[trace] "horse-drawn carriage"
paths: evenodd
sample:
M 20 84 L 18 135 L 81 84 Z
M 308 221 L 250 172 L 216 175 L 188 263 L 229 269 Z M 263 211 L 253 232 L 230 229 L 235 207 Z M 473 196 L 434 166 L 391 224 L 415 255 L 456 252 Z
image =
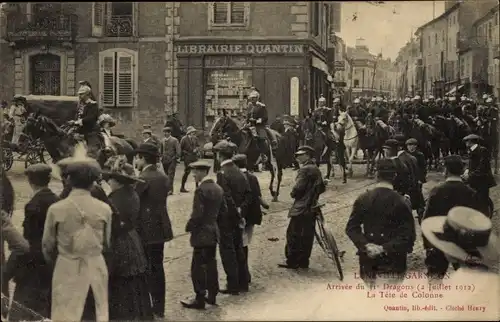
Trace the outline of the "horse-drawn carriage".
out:
M 28 113 L 14 116 L 21 118 L 22 129 L 15 129 L 20 132 L 15 143 L 9 139 L 2 141 L 2 164 L 5 171 L 10 170 L 14 161 L 24 161 L 25 167 L 37 163 L 50 163 L 52 158 L 41 138 L 31 131 L 26 128 L 26 117 L 29 112 L 35 115 L 42 115 L 50 119 L 57 125 L 62 125 L 75 116 L 78 108 L 78 97 L 74 96 L 49 96 L 27 95 L 23 96 L 26 100 L 26 104 L 25 108 Z M 6 135 L 6 138 L 12 138 L 12 135 Z

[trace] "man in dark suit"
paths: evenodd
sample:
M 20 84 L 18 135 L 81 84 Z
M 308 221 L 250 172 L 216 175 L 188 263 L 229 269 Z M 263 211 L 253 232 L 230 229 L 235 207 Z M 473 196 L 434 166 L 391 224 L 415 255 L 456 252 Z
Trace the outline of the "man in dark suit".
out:
M 376 188 L 369 190 L 358 197 L 354 203 L 350 217 L 346 226 L 346 233 L 358 249 L 360 269 L 360 277 L 368 284 L 374 284 L 378 274 L 385 274 L 395 282 L 402 282 L 407 268 L 407 254 L 412 252 L 415 239 L 415 226 L 410 207 L 405 198 L 393 190 L 393 183 L 398 172 L 393 159 L 380 159 L 377 168 L 378 183 Z
M 99 108 L 96 101 L 90 99 L 91 91 L 90 87 L 84 85 L 79 88 L 78 93 L 80 103 L 76 121 L 73 121 L 75 125 L 79 126 L 78 132 L 84 135 L 87 145 L 89 156 L 96 158 L 101 147 L 100 130 L 98 124 L 99 112 Z
M 163 131 L 164 131 L 165 136 L 161 142 L 160 148 L 161 150 L 161 160 L 165 173 L 168 177 L 171 185 L 169 193 L 171 195 L 173 192 L 173 184 L 175 176 L 176 166 L 181 156 L 181 153 L 179 141 L 171 135 L 172 127 L 165 127 Z
M 425 157 L 423 153 L 417 150 L 418 145 L 418 141 L 413 138 L 409 138 L 406 142 L 407 149 L 409 154 L 414 157 L 417 162 L 416 175 L 415 173 L 417 183 L 415 193 L 414 200 L 412 200 L 412 205 L 415 205 L 417 211 L 419 222 L 420 224 L 425 206 L 425 201 L 422 190 L 423 183 L 427 182 L 426 181 L 427 169 L 426 161 Z
M 398 147 L 397 158 L 405 165 L 408 170 L 409 180 L 408 195 L 410 196 L 412 204 L 412 209 L 417 209 L 419 205 L 418 200 L 418 164 L 416 158 L 414 157 L 404 149 L 406 141 L 405 137 L 402 135 L 398 135 L 394 138 L 398 141 Z
M 187 127 L 186 135 L 181 139 L 180 144 L 181 154 L 183 159 L 185 168 L 184 167 L 184 172 L 182 177 L 181 186 L 180 192 L 184 193 L 189 192 L 185 189 L 185 185 L 188 177 L 191 170 L 190 169 L 189 164 L 198 160 L 198 143 L 196 135 L 196 129 L 192 126 Z
M 233 157 L 233 161 L 244 174 L 249 184 L 252 197 L 245 219 L 246 223 L 243 233 L 243 248 L 245 255 L 246 262 L 245 260 L 246 269 L 248 272 L 248 282 L 251 283 L 251 275 L 248 268 L 248 247 L 251 242 L 253 234 L 254 225 L 260 225 L 262 221 L 262 213 L 261 206 L 269 210 L 269 205 L 263 200 L 260 185 L 258 179 L 255 175 L 247 170 L 247 156 L 244 154 L 238 154 Z
M 21 256 L 11 255 L 8 262 L 6 271 L 12 272 L 14 276 L 16 284 L 13 300 L 31 309 L 45 317 L 50 317 L 51 309 L 51 293 L 52 267 L 44 259 L 42 251 L 42 239 L 47 212 L 48 208 L 61 199 L 48 188 L 52 171 L 51 167 L 45 164 L 34 164 L 27 168 L 25 172 L 29 183 L 34 193 L 33 198 L 25 205 L 25 217 L 23 223 L 23 232 L 24 238 L 30 243 L 30 252 Z M 9 318 L 13 320 L 30 320 L 37 318 L 22 310 L 12 310 L 10 314 Z M 5 278 L 4 283 L 8 283 L 9 278 Z
M 149 143 L 142 143 L 136 150 L 136 166 L 140 172 L 139 178 L 145 182 L 139 182 L 136 186 L 136 190 L 140 198 L 140 210 L 139 227 L 138 231 L 143 243 L 149 266 L 149 289 L 153 304 L 153 311 L 156 316 L 160 318 L 164 317 L 165 305 L 165 276 L 163 264 L 164 252 L 164 243 L 173 239 L 173 233 L 167 209 L 167 198 L 170 186 L 167 176 L 158 171 L 156 164 L 157 164 L 159 155 L 158 147 Z
M 194 194 L 193 205 L 191 216 L 186 225 L 186 232 L 191 232 L 190 243 L 193 248 L 193 253 L 191 267 L 191 275 L 193 286 L 196 296 L 194 299 L 180 301 L 185 308 L 205 309 L 205 302 L 212 305 L 216 305 L 216 296 L 219 290 L 218 275 L 216 259 L 216 248 L 219 237 L 219 229 L 217 223 L 217 219 L 219 215 L 223 216 L 227 211 L 227 206 L 224 199 L 224 192 L 222 188 L 211 179 L 207 177 L 211 166 L 206 161 L 198 161 L 190 164 L 195 180 L 199 184 Z M 207 291 L 209 295 L 205 298 Z
M 221 168 L 217 175 L 217 183 L 224 189 L 224 195 L 228 209 L 226 215 L 218 217 L 218 224 L 220 231 L 220 242 L 219 247 L 222 263 L 227 276 L 227 288 L 219 291 L 222 293 L 236 295 L 240 292 L 244 292 L 248 291 L 248 274 L 245 263 L 245 255 L 243 249 L 242 238 L 243 230 L 245 226 L 245 219 L 248 213 L 248 209 L 252 196 L 249 184 L 245 176 L 238 168 L 231 159 L 237 146 L 224 140 L 218 143 L 214 146 Z
M 292 188 L 291 197 L 295 200 L 289 211 L 288 216 L 290 220 L 287 231 L 285 253 L 286 259 L 286 263 L 277 265 L 280 267 L 293 269 L 309 267 L 309 260 L 314 242 L 315 220 L 315 213 L 312 208 L 317 204 L 319 197 L 325 190 L 325 184 L 323 181 L 321 173 L 313 158 L 315 152 L 313 148 L 309 146 L 301 146 L 296 153 L 297 161 L 302 165 L 298 171 L 294 187 Z
M 463 175 L 466 183 L 470 185 L 473 189 L 477 191 L 479 199 L 490 208 L 486 215 L 491 218 L 493 211 L 493 204 L 489 196 L 489 189 L 492 187 L 497 186 L 491 170 L 490 157 L 489 151 L 484 147 L 480 145 L 481 137 L 474 134 L 472 134 L 465 137 L 464 140 L 469 153 L 469 161 L 468 168 Z
M 408 167 L 397 157 L 398 151 L 398 141 L 394 139 L 387 139 L 383 146 L 385 158 L 393 160 L 393 165 L 394 163 L 396 173 L 393 182 L 394 191 L 398 192 L 402 195 L 407 196 L 408 200 L 410 198 L 409 194 L 410 186 L 410 173 Z
M 483 212 L 487 210 L 486 204 L 481 204 L 476 192 L 462 181 L 461 177 L 464 167 L 461 157 L 458 155 L 451 155 L 444 158 L 445 174 L 446 181 L 443 183 L 433 188 L 430 192 L 425 209 L 422 220 L 430 217 L 441 216 L 448 213 L 451 208 L 458 206 L 463 206 L 475 209 Z M 426 256 L 425 263 L 427 267 L 427 272 L 429 280 L 441 280 L 446 274 L 449 264 L 447 259 L 441 251 L 433 247 L 424 237 L 424 247 L 426 250 Z

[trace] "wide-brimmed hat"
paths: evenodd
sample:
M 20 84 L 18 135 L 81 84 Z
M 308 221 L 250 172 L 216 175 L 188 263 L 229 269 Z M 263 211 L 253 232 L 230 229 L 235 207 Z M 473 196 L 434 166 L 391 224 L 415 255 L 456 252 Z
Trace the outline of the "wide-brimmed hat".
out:
M 143 134 L 152 134 L 152 130 L 147 128 L 143 130 L 142 133 Z
M 186 130 L 186 135 L 187 135 L 189 134 L 198 131 L 192 126 L 188 126 Z
M 82 94 L 89 94 L 91 93 L 91 89 L 90 87 L 86 85 L 82 85 L 78 90 L 77 94 L 79 95 Z
M 27 101 L 26 97 L 22 95 L 18 94 L 14 95 L 14 96 L 12 100 L 14 103 L 23 102 L 21 103 L 26 103 Z
M 492 223 L 490 219 L 480 212 L 471 208 L 461 206 L 452 208 L 446 216 L 431 217 L 422 221 L 421 228 L 424 236 L 432 245 L 446 254 L 458 260 L 466 263 L 481 264 L 494 269 L 498 269 L 499 259 L 498 238 L 492 231 Z
M 104 165 L 104 169 L 102 175 L 104 180 L 113 179 L 123 184 L 133 184 L 137 182 L 144 182 L 143 180 L 136 177 L 134 168 L 131 164 L 127 163 L 127 160 L 125 156 L 111 156 Z
M 315 152 L 314 148 L 311 147 L 307 145 L 303 145 L 298 148 L 295 154 L 296 156 L 306 154 L 310 154 L 308 155 L 313 156 Z
M 463 141 L 478 141 L 483 139 L 479 136 L 475 134 L 471 134 L 467 135 L 467 136 L 463 138 Z
M 135 153 L 138 154 L 138 153 L 145 154 L 157 157 L 159 154 L 158 148 L 156 145 L 149 143 L 142 143 L 135 149 Z

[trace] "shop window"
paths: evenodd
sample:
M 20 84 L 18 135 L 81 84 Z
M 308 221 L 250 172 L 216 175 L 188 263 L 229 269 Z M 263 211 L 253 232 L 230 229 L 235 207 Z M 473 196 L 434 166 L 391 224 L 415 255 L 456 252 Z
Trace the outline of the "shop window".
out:
M 313 2 L 312 5 L 312 24 L 311 22 L 312 27 L 311 32 L 313 36 L 317 36 L 319 35 L 320 23 L 320 6 L 319 2 Z
M 360 84 L 359 79 L 354 79 L 354 86 L 355 88 L 359 87 L 359 82 Z
M 249 18 L 249 10 L 250 2 L 213 2 L 209 4 L 209 18 L 210 26 L 214 27 L 221 26 L 248 26 Z
M 231 116 L 236 116 L 246 113 L 247 105 L 247 97 L 251 90 L 253 82 L 251 70 L 224 69 L 222 70 L 219 69 L 215 70 L 210 70 L 206 72 L 205 93 L 205 127 L 210 128 L 213 121 L 217 116 L 221 114 L 223 109 Z
M 137 105 L 137 92 L 138 70 L 137 64 L 138 54 L 134 51 L 126 49 L 112 49 L 100 53 L 100 101 L 103 107 L 113 108 L 114 107 L 133 107 Z
M 60 56 L 49 54 L 39 54 L 31 57 L 31 93 L 35 95 L 61 95 L 61 60 Z

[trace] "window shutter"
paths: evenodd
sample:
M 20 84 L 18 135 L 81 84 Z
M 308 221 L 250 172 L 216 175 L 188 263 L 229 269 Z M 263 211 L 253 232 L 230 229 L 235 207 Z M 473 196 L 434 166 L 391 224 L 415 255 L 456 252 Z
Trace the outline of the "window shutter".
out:
M 103 2 L 93 2 L 92 5 L 92 35 L 96 37 L 100 37 L 103 35 L 104 17 L 104 11 L 105 7 Z
M 132 55 L 125 53 L 117 52 L 117 82 L 116 86 L 117 90 L 117 102 L 116 107 L 130 107 L 134 105 L 134 90 L 133 77 L 134 65 L 135 63 Z
M 231 2 L 230 11 L 230 21 L 228 21 L 232 24 L 244 24 L 245 22 L 245 2 Z
M 214 24 L 225 24 L 229 23 L 228 15 L 229 11 L 229 3 L 227 2 L 214 2 L 213 5 L 213 20 Z
M 132 33 L 134 37 L 137 37 L 138 35 L 138 26 L 139 8 L 139 3 L 137 2 L 133 2 L 132 21 Z
M 101 96 L 101 103 L 103 107 L 115 107 L 115 62 L 115 54 L 113 53 L 102 58 L 101 67 L 101 89 L 102 87 Z

